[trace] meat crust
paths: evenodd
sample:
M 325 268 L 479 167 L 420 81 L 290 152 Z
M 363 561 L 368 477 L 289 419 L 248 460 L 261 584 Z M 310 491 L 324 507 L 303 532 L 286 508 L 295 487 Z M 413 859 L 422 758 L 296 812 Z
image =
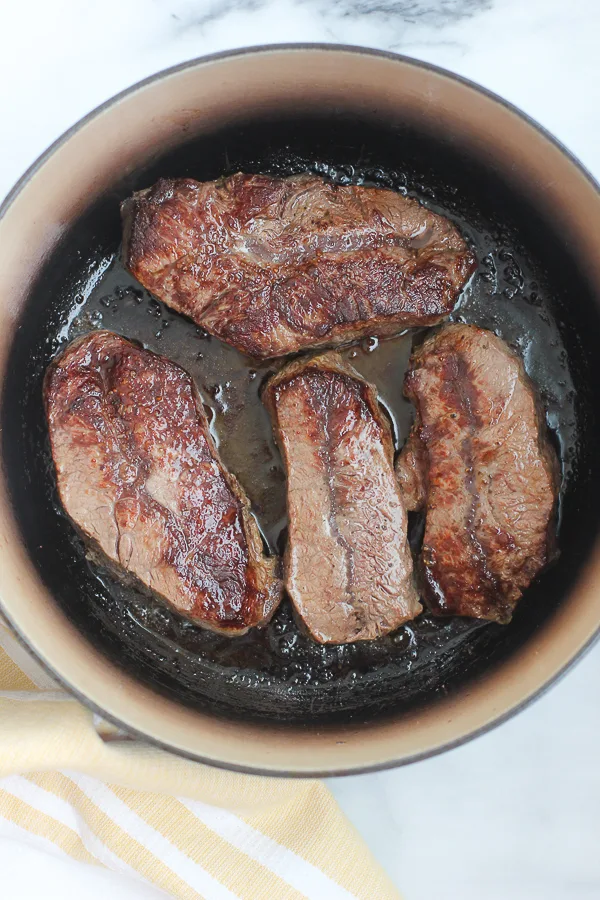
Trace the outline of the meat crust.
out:
M 544 419 L 534 388 L 517 356 L 495 335 L 472 325 L 448 325 L 422 343 L 413 355 L 405 381 L 405 394 L 416 404 L 415 426 L 397 462 L 397 474 L 410 510 L 426 506 L 426 524 L 420 562 L 420 572 L 428 605 L 438 615 L 458 614 L 508 623 L 523 591 L 556 554 L 555 528 L 558 487 L 558 461 L 549 441 Z
M 369 335 L 386 336 L 410 327 L 436 324 L 451 312 L 476 262 L 455 225 L 412 200 L 388 189 L 335 185 L 309 174 L 283 179 L 241 173 L 215 182 L 199 183 L 190 179 L 164 179 L 124 202 L 124 262 L 137 279 L 159 299 L 242 352 L 259 358 L 275 357 L 310 348 L 333 346 Z
M 176 364 L 110 332 L 94 332 L 72 343 L 51 365 L 45 378 L 44 397 L 60 498 L 65 509 L 84 537 L 109 564 L 126 573 L 200 625 L 227 634 L 242 634 L 253 626 L 264 625 L 280 601 L 281 585 L 276 575 L 277 561 L 264 555 L 261 538 L 247 500 L 237 480 L 225 470 L 212 441 L 203 404 L 190 376 Z
M 412 559 L 407 542 L 407 517 L 393 468 L 393 445 L 390 427 L 379 406 L 374 389 L 334 352 L 307 360 L 302 359 L 285 367 L 269 381 L 264 393 L 287 469 L 289 532 L 285 563 L 285 584 L 301 621 L 317 642 L 334 644 L 373 639 L 392 631 L 422 611 L 412 579 Z

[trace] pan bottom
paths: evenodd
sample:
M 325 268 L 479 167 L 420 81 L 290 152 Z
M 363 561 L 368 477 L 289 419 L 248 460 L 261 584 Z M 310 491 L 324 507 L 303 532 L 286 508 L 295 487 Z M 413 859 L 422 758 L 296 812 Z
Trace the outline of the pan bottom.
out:
M 291 723 L 361 721 L 431 702 L 513 654 L 561 603 L 598 527 L 599 488 L 586 477 L 597 432 L 592 410 L 589 360 L 599 332 L 594 303 L 554 228 L 490 171 L 434 137 L 347 119 L 326 122 L 316 116 L 241 125 L 184 145 L 122 183 L 84 216 L 48 261 L 34 289 L 14 345 L 5 391 L 3 441 L 15 506 L 26 543 L 44 581 L 72 621 L 100 649 L 134 676 L 185 704 L 211 710 L 217 715 Z M 287 174 L 310 170 L 342 183 L 372 183 L 406 192 L 456 222 L 475 249 L 480 264 L 453 318 L 493 329 L 520 354 L 541 395 L 562 464 L 559 541 L 563 552 L 557 564 L 529 588 L 510 626 L 501 626 L 464 619 L 438 619 L 426 614 L 379 641 L 332 647 L 318 645 L 299 632 L 286 599 L 267 628 L 233 640 L 202 630 L 156 600 L 123 585 L 90 561 L 58 502 L 43 413 L 41 383 L 50 358 L 71 339 L 96 327 L 114 330 L 178 362 L 193 375 L 204 398 L 224 463 L 237 475 L 248 494 L 270 550 L 281 551 L 285 538 L 285 475 L 259 395 L 260 385 L 278 366 L 247 359 L 160 304 L 142 289 L 119 263 L 119 201 L 163 175 L 207 179 L 238 170 Z M 401 394 L 413 334 L 384 341 L 369 340 L 343 350 L 355 367 L 376 384 L 393 423 L 398 450 L 411 427 L 412 409 Z M 422 522 L 411 518 L 412 539 L 416 546 Z M 569 300 L 577 292 L 577 311 Z

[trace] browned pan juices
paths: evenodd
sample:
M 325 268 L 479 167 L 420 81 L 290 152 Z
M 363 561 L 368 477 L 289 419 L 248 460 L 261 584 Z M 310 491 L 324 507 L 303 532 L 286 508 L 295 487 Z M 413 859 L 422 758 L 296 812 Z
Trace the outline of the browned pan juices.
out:
M 118 258 L 120 200 L 164 174 L 210 179 L 237 169 L 284 174 L 309 170 L 341 182 L 371 183 L 406 191 L 455 221 L 476 250 L 479 266 L 453 318 L 492 328 L 519 352 L 540 392 L 560 455 L 563 474 L 562 496 L 569 496 L 570 484 L 579 484 L 576 465 L 580 449 L 578 422 L 587 408 L 581 399 L 584 377 L 578 373 L 578 394 L 569 369 L 565 336 L 577 347 L 572 328 L 556 321 L 554 310 L 562 308 L 546 284 L 545 267 L 523 242 L 523 235 L 495 215 L 493 204 L 505 202 L 502 187 L 483 213 L 480 208 L 481 190 L 471 184 L 474 170 L 448 156 L 448 173 L 461 187 L 445 181 L 436 168 L 444 162 L 435 154 L 419 173 L 424 146 L 407 136 L 403 145 L 412 162 L 400 169 L 397 138 L 375 128 L 369 142 L 383 158 L 394 159 L 395 170 L 370 163 L 364 145 L 354 146 L 354 126 L 336 126 L 334 138 L 323 126 L 297 123 L 273 138 L 258 127 L 241 136 L 177 151 L 103 200 L 101 209 L 71 235 L 56 273 L 40 278 L 34 299 L 39 311 L 15 351 L 14 380 L 22 395 L 14 421 L 21 437 L 16 442 L 14 493 L 29 499 L 20 505 L 23 531 L 40 570 L 61 605 L 92 642 L 139 679 L 187 704 L 205 707 L 218 714 L 304 724 L 313 721 L 356 720 L 430 701 L 515 650 L 557 605 L 572 567 L 559 567 L 547 577 L 557 586 L 550 602 L 545 578 L 527 591 L 511 625 L 505 627 L 464 619 L 435 619 L 426 613 L 380 641 L 322 647 L 303 635 L 294 622 L 287 598 L 266 629 L 232 639 L 202 630 L 153 597 L 126 586 L 85 559 L 85 549 L 58 504 L 42 414 L 41 379 L 51 357 L 71 339 L 96 327 L 114 330 L 179 363 L 193 376 L 212 415 L 212 427 L 224 463 L 240 480 L 251 501 L 267 545 L 276 553 L 286 543 L 285 476 L 268 417 L 260 399 L 261 384 L 282 362 L 257 363 L 211 337 L 149 296 L 124 269 Z M 402 382 L 415 332 L 382 341 L 370 339 L 342 350 L 355 368 L 376 386 L 392 421 L 398 450 L 408 433 L 414 412 L 402 393 Z M 282 150 L 288 133 L 296 143 L 338 142 L 341 148 L 322 158 L 351 156 L 357 163 L 337 165 Z M 421 521 L 412 518 L 412 545 L 418 545 Z

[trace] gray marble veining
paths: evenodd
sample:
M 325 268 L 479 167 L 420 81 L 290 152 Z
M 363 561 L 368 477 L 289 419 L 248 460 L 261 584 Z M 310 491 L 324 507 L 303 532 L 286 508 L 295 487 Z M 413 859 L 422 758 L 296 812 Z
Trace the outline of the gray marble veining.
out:
M 366 17 L 377 17 L 391 23 L 400 22 L 410 25 L 414 24 L 425 25 L 438 29 L 492 7 L 493 0 L 372 0 L 331 0 L 325 4 L 316 0 L 304 0 L 319 9 L 321 15 L 359 18 Z
M 291 12 L 301 7 L 325 21 L 330 29 L 335 29 L 336 22 L 350 19 L 357 23 L 367 20 L 369 24 L 389 28 L 395 36 L 395 40 L 411 26 L 426 27 L 439 31 L 466 18 L 491 8 L 494 0 L 293 0 Z M 275 12 L 279 5 L 278 0 L 201 0 L 195 3 L 174 1 L 171 5 L 176 11 L 169 13 L 176 22 L 178 31 L 197 28 L 203 30 L 212 24 L 226 19 L 233 14 L 255 12 L 270 9 Z

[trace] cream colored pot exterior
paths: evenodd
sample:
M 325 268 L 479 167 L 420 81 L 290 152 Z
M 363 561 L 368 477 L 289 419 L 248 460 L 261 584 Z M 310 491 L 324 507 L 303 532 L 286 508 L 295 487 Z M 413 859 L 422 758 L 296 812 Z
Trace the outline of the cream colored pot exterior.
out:
M 146 162 L 153 154 L 198 132 L 264 108 L 342 101 L 351 90 L 354 107 L 401 113 L 426 127 L 447 128 L 510 178 L 563 218 L 566 237 L 579 247 L 580 262 L 600 293 L 600 198 L 593 183 L 567 154 L 537 127 L 496 98 L 439 71 L 395 57 L 347 48 L 299 46 L 266 48 L 205 59 L 172 70 L 131 89 L 87 117 L 49 150 L 23 179 L 3 207 L 0 223 L 0 381 L 13 335 L 36 271 L 73 219 L 118 176 Z M 501 721 L 546 687 L 594 638 L 600 624 L 600 549 L 595 554 L 556 616 L 509 661 L 462 690 L 420 712 L 364 727 L 294 729 L 221 721 L 160 697 L 116 668 L 75 630 L 45 589 L 22 544 L 3 479 L 0 474 L 0 599 L 4 612 L 22 638 L 57 677 L 92 707 L 128 728 L 179 753 L 220 765 L 275 774 L 307 775 L 347 772 L 393 765 L 437 752 Z

